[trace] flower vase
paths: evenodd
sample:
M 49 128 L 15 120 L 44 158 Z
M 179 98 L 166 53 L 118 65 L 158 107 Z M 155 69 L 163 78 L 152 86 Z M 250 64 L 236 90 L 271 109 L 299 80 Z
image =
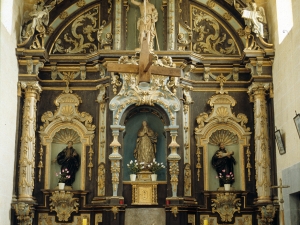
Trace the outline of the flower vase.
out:
M 225 191 L 230 191 L 231 184 L 224 184 L 224 187 Z
M 130 181 L 136 181 L 136 174 L 130 174 Z
M 66 183 L 59 183 L 58 185 L 60 190 L 64 190 L 65 184 Z
M 151 174 L 151 180 L 153 181 L 157 181 L 157 174 Z

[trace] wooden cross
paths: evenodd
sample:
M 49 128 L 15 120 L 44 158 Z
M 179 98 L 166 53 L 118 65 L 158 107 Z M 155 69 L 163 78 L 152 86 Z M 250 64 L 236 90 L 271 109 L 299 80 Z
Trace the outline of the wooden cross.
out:
M 283 205 L 282 205 L 284 202 L 282 195 L 282 190 L 283 188 L 287 188 L 291 187 L 287 185 L 282 185 L 282 180 L 280 177 L 279 182 L 280 185 L 278 186 L 271 186 L 271 188 L 275 188 L 279 189 L 279 203 L 281 204 L 280 217 L 280 225 L 284 225 L 284 212 Z
M 130 73 L 134 73 L 139 74 L 138 79 L 138 83 L 141 82 L 150 82 L 151 72 L 152 74 L 161 75 L 175 77 L 180 77 L 181 75 L 181 69 L 179 68 L 173 68 L 163 67 L 152 65 L 152 55 L 149 50 L 149 47 L 148 42 L 146 37 L 143 38 L 142 47 L 140 53 L 139 65 L 125 64 L 108 63 L 107 66 L 107 71 L 109 72 Z
M 271 186 L 271 188 L 275 188 L 279 189 L 279 197 L 280 199 L 279 198 L 280 203 L 283 203 L 282 193 L 282 189 L 284 188 L 288 188 L 291 186 L 286 185 L 282 185 L 282 180 L 280 177 L 279 182 L 280 185 L 278 186 Z

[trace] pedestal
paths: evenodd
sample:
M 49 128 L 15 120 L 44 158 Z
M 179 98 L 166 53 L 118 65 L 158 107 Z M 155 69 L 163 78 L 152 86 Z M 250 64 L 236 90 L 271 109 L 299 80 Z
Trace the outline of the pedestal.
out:
M 158 205 L 157 200 L 157 187 L 158 183 L 156 182 L 151 182 L 135 181 L 137 182 L 132 182 L 132 205 Z

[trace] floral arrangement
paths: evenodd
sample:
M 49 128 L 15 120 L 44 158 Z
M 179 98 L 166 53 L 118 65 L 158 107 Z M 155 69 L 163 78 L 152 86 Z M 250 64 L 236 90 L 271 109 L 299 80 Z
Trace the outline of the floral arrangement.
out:
M 154 174 L 155 174 L 160 170 L 166 167 L 162 164 L 164 163 L 160 163 L 156 162 L 156 159 L 154 158 L 152 163 L 148 164 L 148 169 Z
M 133 161 L 132 159 L 128 165 L 127 163 L 127 166 L 130 170 L 132 175 L 133 174 L 138 174 L 136 173 L 140 172 L 140 170 L 144 169 L 144 162 L 138 163 L 137 160 Z
M 56 173 L 56 175 L 58 178 L 58 182 L 61 183 L 66 183 L 64 182 L 72 176 L 68 175 L 69 173 L 68 169 L 66 168 L 64 169 L 62 169 L 62 171 L 58 173 Z
M 222 180 L 224 184 L 229 184 L 233 183 L 235 178 L 234 179 L 234 175 L 231 171 L 230 173 L 225 175 L 225 176 L 221 173 L 219 173 L 219 176 L 215 177 L 220 179 Z M 222 170 L 223 173 L 225 173 L 225 170 Z

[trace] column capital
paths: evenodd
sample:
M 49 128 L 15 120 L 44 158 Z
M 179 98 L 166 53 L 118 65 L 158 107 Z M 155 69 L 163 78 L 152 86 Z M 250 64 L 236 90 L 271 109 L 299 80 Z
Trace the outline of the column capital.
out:
M 25 96 L 28 97 L 33 97 L 37 99 L 39 99 L 39 95 L 42 91 L 42 87 L 40 86 L 38 81 L 23 81 L 19 82 L 20 84 L 21 90 L 22 88 L 25 92 Z
M 272 83 L 266 82 L 254 82 L 248 87 L 248 91 L 247 92 L 250 97 L 250 101 L 253 102 L 253 97 L 257 96 L 258 95 L 265 95 L 267 91 L 268 93 L 269 91 L 269 95 L 272 99 L 273 97 L 273 87 Z

